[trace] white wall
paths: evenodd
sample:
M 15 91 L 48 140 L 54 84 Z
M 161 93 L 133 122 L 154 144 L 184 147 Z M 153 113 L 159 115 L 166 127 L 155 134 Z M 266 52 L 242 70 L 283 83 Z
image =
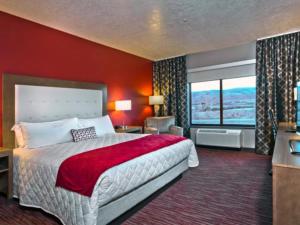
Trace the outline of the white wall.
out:
M 198 53 L 187 55 L 187 69 L 190 69 L 200 67 L 223 64 L 240 61 L 255 59 L 256 46 L 255 42 L 229 48 L 222 49 L 205 52 Z
M 191 54 L 187 56 L 187 70 L 196 68 L 223 64 L 241 61 L 255 59 L 255 55 L 256 47 L 255 42 L 250 43 L 230 48 L 223 49 L 206 52 L 201 53 Z M 242 131 L 242 148 L 255 148 L 255 129 L 242 129 L 241 127 Z M 219 74 L 212 74 L 214 73 L 204 76 L 202 80 L 207 80 L 211 78 L 210 80 L 216 79 L 220 79 Z M 197 127 L 195 127 L 190 129 L 191 135 L 192 140 L 195 140 L 195 134 Z

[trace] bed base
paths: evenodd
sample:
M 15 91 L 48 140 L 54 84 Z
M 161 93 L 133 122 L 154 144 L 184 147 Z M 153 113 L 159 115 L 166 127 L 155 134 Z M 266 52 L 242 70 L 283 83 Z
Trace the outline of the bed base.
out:
M 140 187 L 116 200 L 110 203 L 99 208 L 97 221 L 97 225 L 103 225 L 107 224 L 126 212 L 147 198 L 155 192 L 163 187 L 169 183 L 188 169 L 188 160 L 186 159 L 163 174 L 156 178 L 148 182 Z

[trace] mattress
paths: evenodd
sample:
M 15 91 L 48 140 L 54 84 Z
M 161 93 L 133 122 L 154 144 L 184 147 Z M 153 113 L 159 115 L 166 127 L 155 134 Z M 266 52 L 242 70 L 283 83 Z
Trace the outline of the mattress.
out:
M 179 163 L 183 160 L 188 158 L 188 163 L 190 167 L 194 167 L 198 165 L 198 160 L 195 147 L 191 140 L 186 140 L 139 157 L 111 168 L 102 174 L 99 178 L 95 186 L 92 196 L 88 197 L 61 188 L 55 187 L 56 177 L 60 164 L 66 159 L 71 156 L 85 151 L 135 139 L 145 136 L 141 134 L 128 134 L 108 134 L 98 138 L 75 143 L 73 142 L 54 145 L 41 148 L 31 149 L 14 148 L 14 197 L 19 198 L 21 205 L 39 208 L 59 218 L 63 224 L 72 225 L 95 225 L 98 217 L 98 208 L 107 204 L 142 185 L 148 181 L 154 179 Z

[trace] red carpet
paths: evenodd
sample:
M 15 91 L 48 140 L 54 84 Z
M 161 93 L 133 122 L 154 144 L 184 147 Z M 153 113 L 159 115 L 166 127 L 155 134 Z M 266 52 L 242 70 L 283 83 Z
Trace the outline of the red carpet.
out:
M 213 225 L 272 225 L 272 189 L 271 191 L 272 180 L 268 173 L 271 157 L 258 155 L 251 152 L 240 151 L 214 150 L 199 149 L 199 154 L 200 166 L 189 170 L 181 178 L 158 195 L 150 202 L 122 223 L 125 225 L 135 225 L 139 224 L 155 225 L 159 224 L 166 225 L 174 225 L 178 224 L 183 225 L 190 224 Z M 54 218 L 39 210 L 35 210 L 19 207 L 16 200 L 7 201 L 2 197 L 0 197 L 0 225 L 26 225 L 33 224 L 56 225 L 60 223 Z M 116 220 L 113 224 L 120 223 Z M 132 212 L 126 215 L 131 215 Z

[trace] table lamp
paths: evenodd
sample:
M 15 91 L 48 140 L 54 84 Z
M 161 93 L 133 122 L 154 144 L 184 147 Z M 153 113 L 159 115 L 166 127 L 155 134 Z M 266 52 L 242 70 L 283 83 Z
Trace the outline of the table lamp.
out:
M 154 106 L 154 108 L 155 116 L 159 116 L 160 110 L 160 105 L 164 104 L 163 103 L 163 99 L 164 100 L 162 95 L 158 95 L 154 96 L 149 96 L 149 104 Z
M 115 102 L 115 110 L 120 111 L 126 111 L 131 110 L 131 100 L 119 100 Z M 128 127 L 124 125 L 124 119 L 122 122 L 122 129 L 126 129 Z

